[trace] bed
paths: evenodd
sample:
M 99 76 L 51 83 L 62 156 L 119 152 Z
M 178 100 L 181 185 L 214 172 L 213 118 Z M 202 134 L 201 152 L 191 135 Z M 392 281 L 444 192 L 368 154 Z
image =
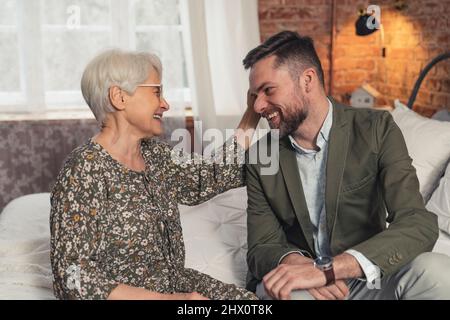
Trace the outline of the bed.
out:
M 0 217 L 0 299 L 54 299 L 52 288 L 52 276 L 49 257 L 50 253 L 49 242 L 50 238 L 48 221 L 50 208 L 49 199 L 49 193 L 40 193 L 21 197 L 10 202 Z M 247 269 L 246 262 L 246 195 L 245 188 L 238 188 L 222 194 L 207 202 L 195 207 L 180 206 L 183 230 L 186 247 L 186 266 L 193 268 L 226 282 L 244 286 Z M 433 251 L 450 256 L 450 236 L 442 231 Z
M 50 247 L 49 215 L 50 211 L 49 193 L 36 193 L 17 198 L 8 203 L 0 215 L 0 299 L 54 299 L 52 288 L 52 276 L 49 257 Z M 207 202 L 195 207 L 180 206 L 180 211 L 186 248 L 186 266 L 193 268 L 226 282 L 244 286 L 247 269 L 246 262 L 246 209 L 247 197 L 245 188 L 238 188 L 222 194 Z M 450 123 L 421 117 L 397 100 L 392 115 L 402 131 L 420 183 L 420 190 L 428 209 L 438 215 L 440 235 L 433 251 L 450 256 Z M 415 95 L 420 86 L 415 86 Z

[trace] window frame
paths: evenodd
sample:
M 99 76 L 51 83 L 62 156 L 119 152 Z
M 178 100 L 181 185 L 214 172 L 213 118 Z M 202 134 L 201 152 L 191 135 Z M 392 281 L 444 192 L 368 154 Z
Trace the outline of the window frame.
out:
M 66 25 L 54 25 L 44 24 L 42 20 L 43 14 L 43 0 L 32 1 L 24 0 L 15 0 L 17 13 L 16 26 L 6 26 L 0 27 L 0 33 L 4 29 L 17 33 L 18 43 L 20 87 L 20 91 L 0 91 L 0 113 L 40 113 L 57 111 L 80 111 L 89 110 L 82 97 L 80 90 L 65 90 L 57 91 L 45 90 L 44 73 L 44 49 L 42 44 L 44 32 L 49 29 L 56 30 L 66 28 Z M 110 30 L 111 46 L 136 50 L 137 32 L 159 31 L 164 29 L 171 30 L 175 29 L 181 33 L 184 49 L 188 40 L 188 27 L 181 18 L 179 25 L 153 25 L 137 26 L 135 18 L 135 0 L 109 0 L 110 11 L 109 26 L 87 25 L 82 25 L 78 30 L 97 32 Z M 183 97 L 183 101 L 170 101 L 176 104 L 181 104 L 185 107 L 190 106 L 192 102 L 190 84 L 186 87 L 169 89 L 169 92 L 177 93 Z M 179 0 L 178 6 L 180 16 L 184 14 L 181 10 L 185 9 Z M 192 63 L 185 52 L 184 57 L 186 65 Z

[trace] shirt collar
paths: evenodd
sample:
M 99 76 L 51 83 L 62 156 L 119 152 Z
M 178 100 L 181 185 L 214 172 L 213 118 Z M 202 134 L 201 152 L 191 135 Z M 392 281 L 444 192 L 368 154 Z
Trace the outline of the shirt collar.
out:
M 330 100 L 328 99 L 327 98 L 329 106 L 327 115 L 323 124 L 319 132 L 317 139 L 317 146 L 322 150 L 325 145 L 329 140 L 329 137 L 332 125 L 333 117 L 333 106 Z M 295 150 L 296 150 L 303 153 L 312 153 L 317 151 L 313 150 L 306 149 L 300 146 L 295 142 L 294 138 L 290 135 L 289 134 L 289 138 L 291 143 Z

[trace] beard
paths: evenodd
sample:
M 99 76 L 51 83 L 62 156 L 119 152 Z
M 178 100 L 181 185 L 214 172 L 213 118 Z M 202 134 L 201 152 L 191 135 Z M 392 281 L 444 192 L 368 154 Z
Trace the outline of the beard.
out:
M 297 101 L 291 104 L 287 105 L 284 112 L 281 111 L 281 109 L 277 108 L 280 115 L 280 120 L 279 131 L 280 139 L 285 137 L 291 134 L 298 129 L 299 126 L 304 122 L 308 115 L 309 106 L 309 102 L 305 98 L 301 97 L 296 97 Z

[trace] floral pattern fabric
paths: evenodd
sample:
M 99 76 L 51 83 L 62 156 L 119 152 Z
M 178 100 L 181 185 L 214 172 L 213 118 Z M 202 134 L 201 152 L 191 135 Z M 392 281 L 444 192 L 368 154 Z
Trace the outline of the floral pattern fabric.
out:
M 226 190 L 243 185 L 243 166 L 236 164 L 217 164 L 209 162 L 199 156 L 191 157 L 183 154 L 183 161 L 173 161 L 174 150 L 167 144 L 152 139 L 142 141 L 140 148 L 146 164 L 145 173 L 130 170 L 112 158 L 102 146 L 92 140 L 74 150 L 68 158 L 59 175 L 51 196 L 51 260 L 54 277 L 54 292 L 57 297 L 63 299 L 105 299 L 118 284 L 125 284 L 163 293 L 188 292 L 197 292 L 211 299 L 255 299 L 254 294 L 231 284 L 227 284 L 192 269 L 184 268 L 185 254 L 178 204 L 195 205 L 205 201 Z M 236 150 L 236 142 L 223 148 Z

